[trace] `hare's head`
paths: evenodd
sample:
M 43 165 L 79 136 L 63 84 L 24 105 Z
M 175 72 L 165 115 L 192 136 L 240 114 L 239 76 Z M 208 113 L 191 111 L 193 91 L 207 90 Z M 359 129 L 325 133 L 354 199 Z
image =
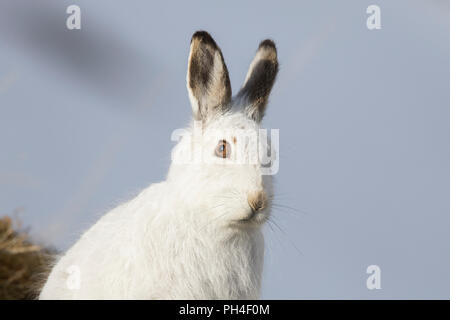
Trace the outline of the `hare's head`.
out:
M 268 218 L 272 189 L 271 176 L 263 174 L 264 168 L 261 158 L 262 154 L 274 153 L 267 150 L 270 143 L 260 138 L 260 123 L 264 115 L 269 95 L 275 80 L 278 68 L 276 45 L 269 39 L 261 42 L 247 74 L 244 84 L 236 96 L 232 98 L 232 94 L 229 76 L 221 50 L 207 32 L 201 31 L 194 34 L 191 41 L 187 75 L 187 87 L 193 113 L 192 125 L 184 134 L 172 153 L 173 162 L 169 172 L 168 179 L 176 184 L 180 190 L 179 195 L 189 208 L 193 208 L 193 218 L 206 222 L 214 220 L 214 225 L 247 227 L 260 225 Z

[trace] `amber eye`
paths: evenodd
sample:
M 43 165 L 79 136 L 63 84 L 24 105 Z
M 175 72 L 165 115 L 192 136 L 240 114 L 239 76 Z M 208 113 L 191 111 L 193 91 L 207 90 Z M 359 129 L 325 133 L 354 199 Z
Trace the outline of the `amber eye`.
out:
M 230 144 L 225 140 L 220 140 L 215 150 L 215 155 L 220 158 L 228 158 L 230 157 L 231 149 Z

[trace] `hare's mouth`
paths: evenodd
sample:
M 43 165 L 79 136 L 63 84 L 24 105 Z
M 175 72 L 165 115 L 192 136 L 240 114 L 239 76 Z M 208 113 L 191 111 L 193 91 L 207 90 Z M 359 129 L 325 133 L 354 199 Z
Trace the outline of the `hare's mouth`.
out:
M 236 220 L 237 224 L 242 226 L 243 225 L 260 225 L 264 223 L 267 217 L 266 216 L 261 210 L 258 210 L 250 209 L 248 215 L 243 218 Z
M 249 222 L 253 220 L 254 218 L 255 220 L 256 214 L 257 216 L 259 212 L 257 210 L 251 209 L 250 210 L 250 214 L 244 218 L 243 218 L 238 221 L 245 223 L 245 222 Z

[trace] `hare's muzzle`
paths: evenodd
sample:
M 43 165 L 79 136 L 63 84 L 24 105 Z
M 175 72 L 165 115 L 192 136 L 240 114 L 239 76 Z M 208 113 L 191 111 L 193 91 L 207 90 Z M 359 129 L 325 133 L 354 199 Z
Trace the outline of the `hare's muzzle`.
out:
M 248 203 L 254 214 L 255 214 L 265 208 L 267 200 L 266 192 L 262 191 L 257 191 L 255 192 L 250 192 L 247 197 Z

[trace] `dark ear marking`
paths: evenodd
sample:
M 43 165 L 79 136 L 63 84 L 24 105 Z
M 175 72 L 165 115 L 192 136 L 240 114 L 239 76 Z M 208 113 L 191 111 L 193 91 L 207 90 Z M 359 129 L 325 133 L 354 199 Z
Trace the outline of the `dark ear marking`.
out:
M 258 122 L 260 122 L 264 115 L 269 95 L 275 81 L 278 70 L 277 50 L 275 44 L 272 40 L 267 39 L 261 42 L 259 46 L 256 54 L 251 64 L 243 86 L 236 97 L 245 105 L 245 111 L 249 117 Z
M 221 51 L 212 37 L 205 31 L 197 31 L 193 36 L 191 40 L 187 79 L 187 86 L 192 106 L 194 117 L 197 120 L 205 120 L 213 115 L 228 110 L 231 97 L 231 86 L 228 71 Z

